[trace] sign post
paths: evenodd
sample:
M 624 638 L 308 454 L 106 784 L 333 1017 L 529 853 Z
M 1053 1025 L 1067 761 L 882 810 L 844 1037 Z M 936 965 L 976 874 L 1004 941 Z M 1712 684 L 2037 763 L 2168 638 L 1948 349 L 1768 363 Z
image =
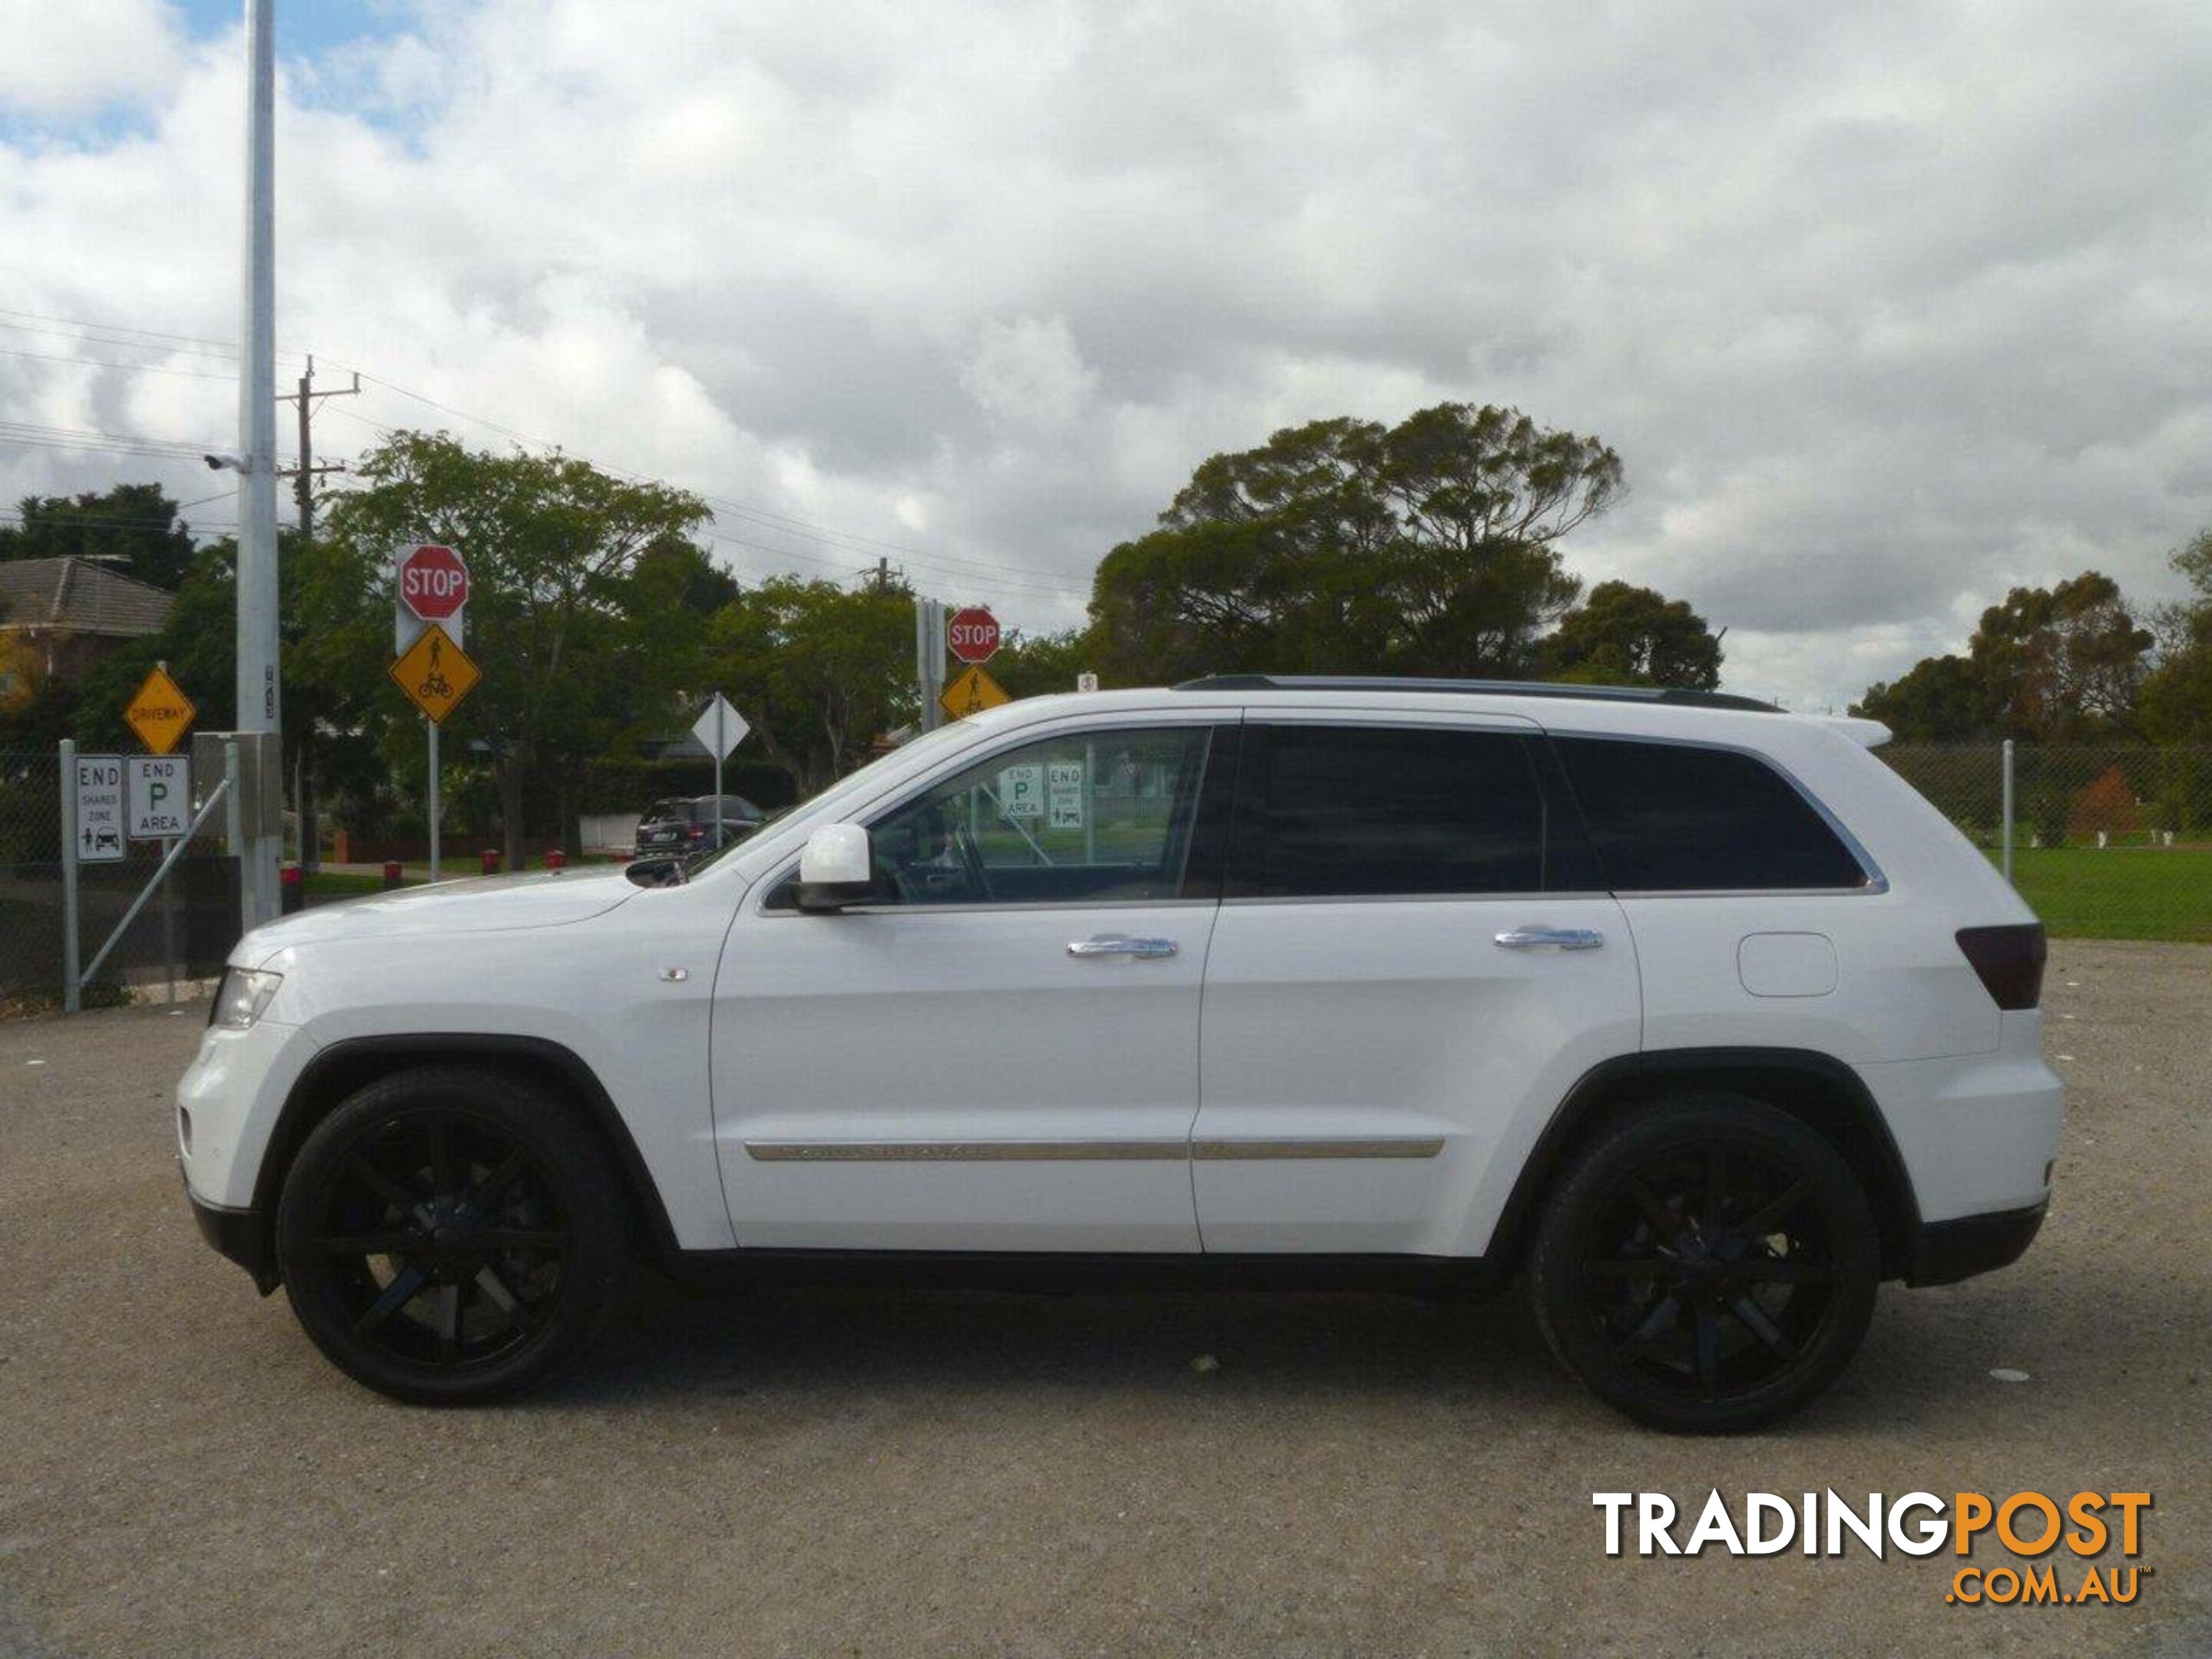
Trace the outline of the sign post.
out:
M 455 549 L 438 544 L 419 544 L 407 550 L 394 562 L 395 678 L 409 689 L 399 671 L 426 632 L 443 629 L 444 639 L 433 653 L 442 660 L 426 665 L 427 669 L 440 669 L 448 649 L 467 672 L 466 684 L 447 702 L 444 711 L 435 714 L 412 689 L 408 693 L 424 711 L 427 753 L 426 815 L 428 823 L 430 880 L 436 881 L 441 876 L 440 722 L 481 675 L 461 651 L 465 635 L 465 608 L 471 591 L 467 567 Z M 425 675 L 416 684 L 431 684 Z
M 714 844 L 718 849 L 722 843 L 724 775 L 724 760 L 749 733 L 750 726 L 719 690 L 692 726 L 693 735 L 713 757 L 714 763 Z

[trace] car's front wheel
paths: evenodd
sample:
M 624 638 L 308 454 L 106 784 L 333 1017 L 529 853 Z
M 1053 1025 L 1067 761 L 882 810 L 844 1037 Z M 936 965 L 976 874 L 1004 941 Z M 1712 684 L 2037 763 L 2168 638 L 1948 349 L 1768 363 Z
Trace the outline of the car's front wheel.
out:
M 1669 1429 L 1718 1433 L 1754 1428 L 1792 1412 L 1828 1386 L 1856 1352 L 1868 1325 L 1880 1278 L 1879 1235 L 1865 1196 L 1849 1165 L 1831 1143 L 1805 1123 L 1763 1103 L 1723 1095 L 1656 1102 L 1621 1119 L 1583 1151 L 1554 1190 L 1541 1218 L 1529 1262 L 1532 1302 L 1553 1352 L 1601 1399 L 1637 1420 Z
M 471 1403 L 511 1394 L 538 1379 L 586 1342 L 628 1267 L 623 1195 L 599 1139 L 568 1101 L 525 1079 L 474 1066 L 437 1066 L 398 1073 L 367 1085 L 313 1130 L 286 1176 L 277 1215 L 276 1247 L 288 1294 L 302 1327 L 331 1361 L 363 1384 L 398 1399 L 432 1404 Z

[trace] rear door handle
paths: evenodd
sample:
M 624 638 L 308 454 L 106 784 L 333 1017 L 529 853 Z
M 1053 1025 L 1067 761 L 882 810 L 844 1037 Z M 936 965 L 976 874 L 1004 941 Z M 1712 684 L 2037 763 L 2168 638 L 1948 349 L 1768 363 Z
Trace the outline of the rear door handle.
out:
M 1600 929 L 1530 926 L 1512 928 L 1495 934 L 1495 942 L 1499 947 L 1516 950 L 1588 951 L 1602 947 L 1605 937 Z
M 1117 935 L 1099 935 L 1087 939 L 1070 942 L 1066 947 L 1069 956 L 1081 957 L 1119 956 L 1146 959 L 1158 959 L 1174 957 L 1179 949 L 1176 940 L 1158 938 L 1137 938 Z

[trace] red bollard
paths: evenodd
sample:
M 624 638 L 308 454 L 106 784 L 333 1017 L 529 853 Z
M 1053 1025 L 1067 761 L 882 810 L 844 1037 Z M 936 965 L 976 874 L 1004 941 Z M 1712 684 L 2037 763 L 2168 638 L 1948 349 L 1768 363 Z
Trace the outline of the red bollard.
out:
M 382 885 L 384 890 L 395 890 L 402 885 L 403 866 L 398 860 L 386 860 L 382 866 Z
M 287 863 L 280 868 L 280 914 L 289 915 L 301 910 L 304 902 L 304 882 L 302 867 L 297 863 Z
M 480 851 L 480 873 L 489 876 L 500 873 L 501 866 L 501 854 L 498 849 L 486 848 Z
M 556 872 L 565 868 L 566 855 L 564 848 L 555 848 L 547 849 L 545 854 L 545 868 Z

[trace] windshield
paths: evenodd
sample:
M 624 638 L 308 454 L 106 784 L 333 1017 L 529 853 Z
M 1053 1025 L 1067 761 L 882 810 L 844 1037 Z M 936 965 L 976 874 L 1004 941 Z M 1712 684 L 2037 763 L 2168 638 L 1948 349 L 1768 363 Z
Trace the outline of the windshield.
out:
M 691 815 L 691 802 L 680 799 L 670 799 L 656 802 L 647 809 L 642 817 L 645 822 L 690 821 Z
M 702 853 L 685 861 L 686 872 L 692 876 L 702 872 L 750 843 L 757 836 L 795 814 L 830 809 L 837 802 L 871 793 L 879 775 L 888 768 L 943 749 L 955 747 L 972 734 L 964 722 L 955 721 L 913 739 L 842 778 L 811 796 L 769 814 L 760 827 L 744 840 Z

